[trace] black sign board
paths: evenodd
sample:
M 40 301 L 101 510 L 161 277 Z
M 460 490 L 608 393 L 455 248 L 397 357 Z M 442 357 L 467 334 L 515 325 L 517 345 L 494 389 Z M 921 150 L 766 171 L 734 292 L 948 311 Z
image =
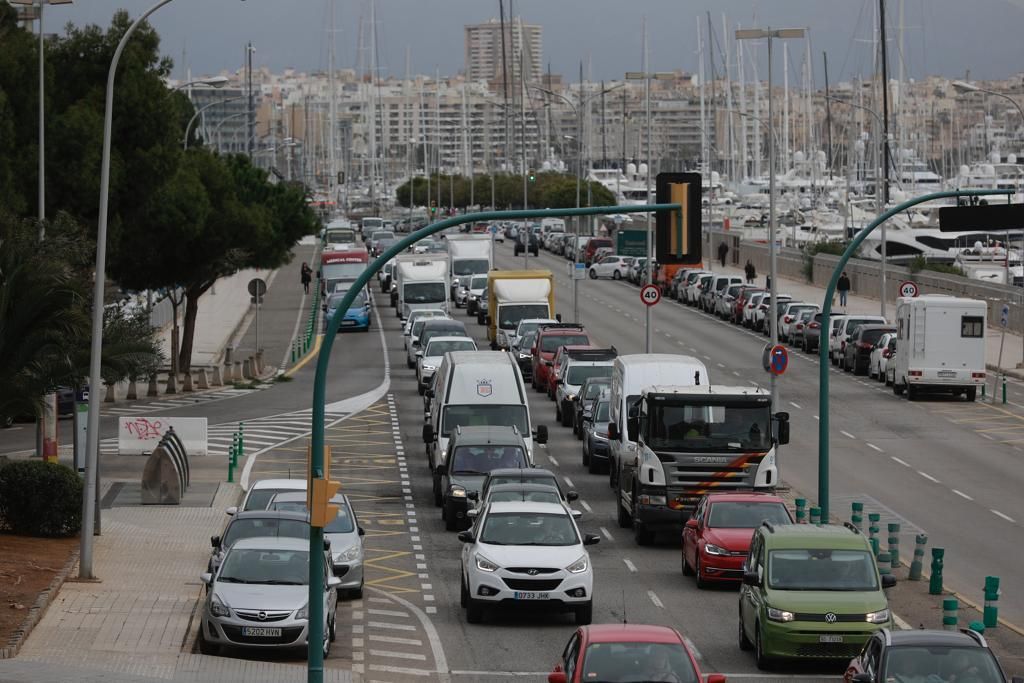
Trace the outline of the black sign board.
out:
M 943 207 L 939 208 L 939 223 L 940 231 L 945 232 L 980 231 L 991 232 L 1017 231 L 1024 229 L 1024 204 L 983 204 L 979 202 L 977 205 L 966 205 Z
M 680 223 L 677 212 L 657 212 L 656 217 L 655 246 L 656 261 L 661 264 L 697 264 L 701 262 L 702 226 L 701 195 L 701 175 L 697 173 L 659 173 L 656 178 L 656 200 L 658 204 L 671 203 L 680 203 L 683 209 Z

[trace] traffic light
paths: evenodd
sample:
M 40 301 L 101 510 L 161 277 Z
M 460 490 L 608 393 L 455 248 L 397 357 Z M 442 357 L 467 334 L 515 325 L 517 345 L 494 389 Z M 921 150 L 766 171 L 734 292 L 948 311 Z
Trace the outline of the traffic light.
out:
M 310 508 L 310 526 L 322 528 L 327 526 L 337 517 L 339 510 L 339 505 L 330 503 L 331 499 L 337 494 L 340 489 L 341 483 L 333 480 L 318 478 L 312 481 L 312 504 Z
M 535 182 L 536 176 L 535 178 L 535 174 L 531 171 L 528 177 L 530 183 Z
M 311 444 L 307 442 L 306 467 L 306 504 L 307 510 L 312 510 L 313 506 L 313 502 L 312 495 L 315 479 L 312 467 L 312 457 Z M 329 479 L 331 471 L 331 445 L 324 445 L 324 464 L 323 469 L 324 477 Z
M 671 173 L 663 172 L 656 175 L 656 203 L 679 203 L 682 207 L 681 217 L 676 211 L 656 213 L 655 246 L 656 261 L 661 264 L 682 265 L 693 265 L 701 262 L 702 219 L 701 210 L 701 200 L 702 184 L 700 173 Z
M 345 184 L 345 172 L 340 170 L 337 174 L 337 184 L 341 185 Z
M 436 214 L 437 210 L 436 201 L 431 199 L 430 204 L 430 213 L 432 214 Z

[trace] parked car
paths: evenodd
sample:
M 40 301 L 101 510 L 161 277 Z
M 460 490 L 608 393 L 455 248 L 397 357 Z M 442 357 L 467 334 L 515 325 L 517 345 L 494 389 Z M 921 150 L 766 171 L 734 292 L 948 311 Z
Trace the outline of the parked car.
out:
M 972 630 L 899 630 L 881 629 L 873 634 L 860 653 L 849 664 L 843 677 L 844 683 L 883 683 L 909 681 L 952 681 L 962 683 L 1024 683 L 1024 677 L 1016 676 L 1009 680 L 988 645 L 984 635 Z
M 744 324 L 744 313 L 755 295 L 763 294 L 764 290 L 755 286 L 749 285 L 744 285 L 739 294 L 734 301 L 729 320 L 735 324 Z
M 798 302 L 789 302 L 787 305 L 783 306 L 781 312 L 777 318 L 779 329 L 779 340 L 784 343 L 791 342 L 791 336 L 792 326 L 798 318 L 800 312 L 809 310 L 815 312 L 821 311 L 818 304 Z
M 595 237 L 591 237 L 586 243 L 578 260 L 583 262 L 589 266 L 594 262 L 597 249 L 606 248 L 610 249 L 614 248 L 614 242 L 609 238 Z
M 843 369 L 857 375 L 867 374 L 869 369 L 871 355 L 877 343 L 883 334 L 896 332 L 896 328 L 888 325 L 863 324 L 857 327 L 845 347 L 845 352 L 843 358 Z
M 859 315 L 844 315 L 834 319 L 829 343 L 830 355 L 833 365 L 841 365 L 846 352 L 846 346 L 851 339 L 853 333 L 859 326 L 868 324 L 887 325 L 887 320 L 881 316 Z
M 757 292 L 752 292 L 745 302 L 740 323 L 744 327 L 749 328 L 753 328 L 756 320 L 756 315 L 761 302 L 766 297 L 771 295 L 766 291 L 759 291 Z
M 744 285 L 735 284 L 729 285 L 727 289 L 717 295 L 714 299 L 714 312 L 716 316 L 724 320 L 730 319 L 734 308 L 734 303 L 739 295 Z
M 589 268 L 588 272 L 590 279 L 597 279 L 603 277 L 609 277 L 615 280 L 619 280 L 627 273 L 633 258 L 615 255 L 611 255 L 594 262 Z
M 213 573 L 217 571 L 225 555 L 234 543 L 247 538 L 268 537 L 283 537 L 308 539 L 310 526 L 306 515 L 300 512 L 287 512 L 269 511 L 265 509 L 255 509 L 238 513 L 231 517 L 221 534 L 211 537 L 212 550 L 208 562 L 207 571 Z
M 233 506 L 226 509 L 226 514 L 231 515 L 251 510 L 266 510 L 270 501 L 276 494 L 284 492 L 306 491 L 306 479 L 265 479 L 252 482 L 240 506 Z
M 580 388 L 578 396 L 578 400 L 574 402 L 573 431 L 577 438 L 583 440 L 583 422 L 585 415 L 589 413 L 593 399 L 597 398 L 602 391 L 606 391 L 610 386 L 610 378 L 606 377 L 591 377 L 586 379 Z
M 711 281 L 714 276 L 711 272 L 699 273 L 687 286 L 684 292 L 683 300 L 687 305 L 696 306 L 702 291 Z
M 797 330 L 794 342 L 799 348 L 807 353 L 813 353 L 818 349 L 820 341 L 822 313 L 814 313 L 801 329 Z
M 895 349 L 897 335 L 894 331 L 883 334 L 876 343 L 871 352 L 868 367 L 868 376 L 879 381 L 885 382 L 885 374 L 889 360 L 892 356 Z
M 788 340 L 791 346 L 798 347 L 802 340 L 806 326 L 812 322 L 815 315 L 819 315 L 815 309 L 803 309 L 796 314 L 796 318 L 791 324 Z

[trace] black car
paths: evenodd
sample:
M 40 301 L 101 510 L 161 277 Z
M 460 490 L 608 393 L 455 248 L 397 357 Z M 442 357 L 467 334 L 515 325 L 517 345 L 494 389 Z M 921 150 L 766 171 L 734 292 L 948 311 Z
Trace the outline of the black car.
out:
M 959 683 L 1024 683 L 1024 677 L 1015 676 L 1010 680 L 1001 668 L 983 635 L 971 630 L 952 631 L 944 630 L 897 630 L 881 629 L 871 636 L 860 653 L 848 666 L 846 680 L 855 683 L 886 683 L 890 681 L 955 681 Z
M 843 369 L 856 375 L 867 374 L 870 362 L 871 352 L 882 335 L 889 332 L 895 332 L 896 328 L 889 325 L 867 324 L 858 326 L 854 331 L 844 350 Z
M 583 429 L 583 422 L 587 417 L 593 401 L 603 390 L 607 390 L 610 386 L 611 381 L 609 377 L 593 377 L 587 379 L 581 387 L 578 396 L 578 400 L 574 402 L 573 432 L 580 441 L 584 438 Z
M 516 344 L 511 351 L 514 355 L 523 377 L 524 381 L 528 382 L 532 380 L 532 356 L 530 352 L 536 338 L 537 330 L 533 330 L 524 333 L 522 337 L 517 340 Z
M 517 256 L 525 251 L 524 240 L 528 240 L 528 249 L 529 253 L 536 256 L 539 255 L 539 241 L 537 235 L 531 231 L 520 229 L 515 245 L 514 252 Z
M 609 409 L 610 404 L 607 392 L 602 394 L 590 401 L 590 407 L 584 416 L 582 429 L 583 433 L 582 460 L 583 465 L 587 467 L 589 473 L 596 474 L 610 467 L 610 451 L 608 439 Z

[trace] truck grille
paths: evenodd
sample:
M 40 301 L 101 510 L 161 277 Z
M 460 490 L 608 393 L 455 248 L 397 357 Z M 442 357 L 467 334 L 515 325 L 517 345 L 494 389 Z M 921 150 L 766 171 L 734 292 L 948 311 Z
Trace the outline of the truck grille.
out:
M 686 455 L 682 456 L 685 461 L 677 463 L 673 454 L 664 454 L 658 453 L 659 460 L 665 465 L 667 485 L 670 491 L 682 489 L 698 497 L 697 491 L 712 489 L 716 491 L 746 491 L 753 487 L 757 469 L 765 454 L 754 454 L 746 456 L 740 454 L 728 455 L 725 463 L 685 462 L 699 456 Z

